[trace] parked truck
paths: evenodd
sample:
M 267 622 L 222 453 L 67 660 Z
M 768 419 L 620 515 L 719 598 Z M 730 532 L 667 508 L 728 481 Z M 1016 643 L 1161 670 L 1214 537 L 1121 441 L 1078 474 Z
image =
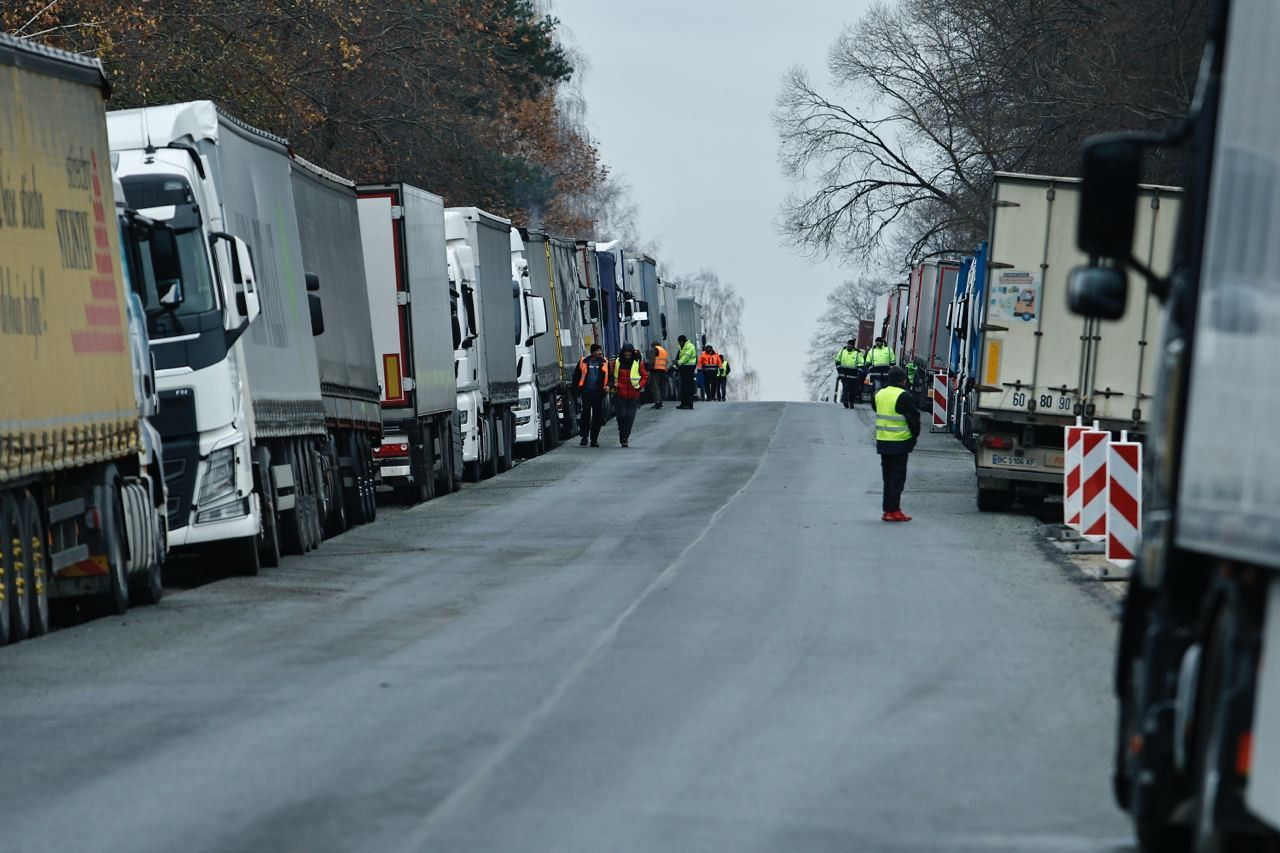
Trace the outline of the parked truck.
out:
M 527 246 L 520 230 L 512 229 L 510 234 L 512 277 L 520 289 L 517 298 L 517 341 L 515 350 L 519 398 L 515 406 L 515 445 L 536 456 L 556 446 L 559 437 L 554 418 L 555 405 L 553 397 L 554 377 L 559 372 L 553 342 L 547 336 L 549 318 L 544 294 L 550 289 L 544 239 L 531 246 Z M 533 279 L 535 275 L 539 278 L 536 287 Z
M 1144 294 L 1148 289 L 1168 307 L 1162 339 L 1152 335 L 1155 399 L 1144 407 L 1152 422 L 1145 450 L 1141 529 L 1144 541 L 1123 604 L 1115 671 L 1119 715 L 1113 779 L 1116 799 L 1132 816 L 1142 850 L 1250 851 L 1280 849 L 1280 452 L 1272 426 L 1280 419 L 1280 386 L 1270 380 L 1252 381 L 1274 361 L 1280 329 L 1280 267 L 1275 263 L 1275 234 L 1280 225 L 1280 104 L 1273 96 L 1280 15 L 1269 0 L 1222 0 L 1211 5 L 1208 43 L 1192 114 L 1168 136 L 1124 134 L 1092 139 L 1086 148 L 1078 229 L 1079 248 L 1093 261 L 1071 277 L 1072 306 L 1095 324 L 1155 314 Z M 1151 194 L 1139 185 L 1145 149 L 1158 146 L 1188 152 L 1185 200 L 1171 266 L 1151 263 L 1169 257 L 1167 242 L 1155 257 L 1131 252 L 1135 242 L 1145 246 Z
M 916 284 L 911 293 L 912 302 L 904 363 L 917 365 L 918 375 L 927 380 L 928 374 L 946 371 L 948 361 L 950 339 L 947 330 L 947 312 L 953 299 L 960 270 L 960 260 L 950 257 L 927 258 L 912 271 Z
M 444 203 L 440 197 L 404 183 L 358 186 L 359 231 L 368 299 L 366 309 L 373 336 L 373 364 L 380 387 L 382 442 L 374 451 L 379 484 L 403 502 L 414 503 L 458 489 L 462 478 L 462 440 L 456 411 L 455 352 L 474 339 L 466 306 L 471 304 L 472 292 L 455 291 L 451 283 L 446 248 Z
M 455 355 L 457 406 L 462 428 L 464 467 L 472 481 L 507 471 L 514 464 L 515 408 L 520 396 L 515 353 L 518 331 L 517 315 L 522 291 L 511 275 L 510 222 L 472 207 L 445 210 L 445 232 L 448 245 L 449 277 L 454 290 L 461 294 L 457 304 L 467 332 Z
M 0 430 L 0 644 L 43 634 L 50 625 L 50 599 L 79 597 L 103 612 L 122 613 L 130 602 L 155 602 L 162 593 L 160 572 L 166 549 L 166 501 L 159 439 L 147 420 L 157 407 L 142 305 L 176 300 L 185 276 L 174 232 L 125 211 L 113 190 L 105 115 L 108 82 L 98 62 L 0 34 L 0 162 L 7 196 L 0 208 L 0 389 L 6 405 Z
M 144 214 L 164 220 L 177 231 L 188 272 L 182 305 L 151 315 L 151 345 L 157 364 L 162 409 L 157 421 L 165 441 L 171 547 L 196 549 L 224 570 L 252 574 L 262 565 L 278 565 L 281 553 L 305 553 L 320 544 L 332 492 L 324 483 L 335 474 L 326 465 L 327 432 L 314 336 L 324 330 L 316 279 L 306 277 L 294 204 L 287 141 L 236 120 L 208 100 L 108 113 L 108 126 L 116 169 L 130 204 Z
M 999 173 L 995 177 L 981 351 L 975 383 L 973 421 L 978 507 L 984 511 L 1008 509 L 1016 497 L 1031 506 L 1062 491 L 1064 465 L 1063 428 L 1079 416 L 1105 429 L 1142 434 L 1150 408 L 1157 366 L 1147 350 L 1161 317 L 1161 305 L 1152 297 L 1119 322 L 1105 324 L 1071 315 L 1065 300 L 1068 272 L 1086 259 L 1075 246 L 1074 234 L 1079 205 L 1079 181 L 1070 179 Z M 1178 211 L 1178 189 L 1145 185 L 1141 190 L 1142 211 L 1133 239 L 1133 256 L 1160 275 L 1166 275 Z
M 621 313 L 624 320 L 624 337 L 632 342 L 647 359 L 652 344 L 665 341 L 665 336 L 660 317 L 661 295 L 656 262 L 652 257 L 642 254 L 625 253 L 623 259 L 624 281 L 623 303 Z
M 573 330 L 565 327 L 564 312 L 567 296 L 557 284 L 556 263 L 553 251 L 553 241 L 542 229 L 526 228 L 520 231 L 524 245 L 531 292 L 542 300 L 547 313 L 547 333 L 534 339 L 534 353 L 536 370 L 534 383 L 537 391 L 537 406 L 542 421 L 543 443 L 548 449 L 573 433 L 574 425 L 574 404 L 566 365 L 576 366 L 580 355 L 580 341 Z M 517 441 L 527 441 L 530 429 L 518 427 Z

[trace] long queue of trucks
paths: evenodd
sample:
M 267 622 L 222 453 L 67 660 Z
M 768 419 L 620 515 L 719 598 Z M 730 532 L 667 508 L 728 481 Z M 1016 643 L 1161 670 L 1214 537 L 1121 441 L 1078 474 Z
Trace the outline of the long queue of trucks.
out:
M 1080 180 L 998 172 L 994 178 L 990 237 L 969 256 L 943 254 L 912 267 L 908 281 L 890 291 L 877 305 L 876 331 L 894 351 L 899 364 L 915 364 L 916 389 L 945 425 L 974 454 L 976 502 L 982 511 L 1008 510 L 1016 500 L 1032 508 L 1062 493 L 1065 466 L 1064 428 L 1080 420 L 1139 438 L 1146 430 L 1154 392 L 1157 366 L 1152 352 L 1164 309 L 1153 296 L 1119 322 L 1103 323 L 1071 314 L 1065 296 L 1070 271 L 1088 259 L 1075 245 Z M 1143 186 L 1132 254 L 1157 275 L 1167 270 L 1179 209 L 1180 191 L 1171 187 Z M 934 377 L 942 377 L 947 396 L 936 401 Z
M 701 340 L 701 305 L 658 277 L 655 259 L 618 245 L 564 238 L 469 207 L 446 207 L 442 197 L 404 183 L 358 184 L 295 156 L 286 141 L 238 120 L 208 101 L 108 112 L 109 84 L 98 62 L 0 35 L 0 388 L 7 403 L 0 425 L 0 644 L 44 633 L 59 599 L 114 613 L 162 595 L 161 567 L 169 552 L 192 551 L 227 573 L 252 574 L 376 516 L 380 492 L 412 504 L 511 469 L 517 457 L 547 452 L 576 430 L 575 368 L 594 342 L 612 356 L 627 341 L 643 351 L 682 335 Z

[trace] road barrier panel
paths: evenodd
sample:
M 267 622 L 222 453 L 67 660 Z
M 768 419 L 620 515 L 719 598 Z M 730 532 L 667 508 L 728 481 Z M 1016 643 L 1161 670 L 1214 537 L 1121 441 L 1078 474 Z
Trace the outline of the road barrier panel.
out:
M 1108 446 L 1110 442 L 1110 432 L 1090 429 L 1083 432 L 1080 439 L 1080 451 L 1082 458 L 1080 491 L 1082 504 L 1080 522 L 1082 536 L 1092 541 L 1105 541 L 1107 532 L 1108 460 Z
M 1063 503 L 1065 524 L 1077 531 L 1081 530 L 1082 495 L 1081 488 L 1081 469 L 1083 462 L 1081 437 L 1087 429 L 1078 418 L 1076 426 L 1069 426 L 1064 430 L 1065 438 L 1065 462 Z
M 1141 545 L 1141 514 L 1142 444 L 1127 441 L 1127 435 L 1122 435 L 1121 441 L 1109 443 L 1108 461 L 1107 538 L 1106 558 L 1118 567 L 1127 568 L 1134 564 Z
M 933 420 L 931 432 L 944 432 L 948 430 L 948 399 L 949 391 L 948 378 L 945 372 L 940 371 L 933 374 L 931 394 L 933 398 L 932 412 Z

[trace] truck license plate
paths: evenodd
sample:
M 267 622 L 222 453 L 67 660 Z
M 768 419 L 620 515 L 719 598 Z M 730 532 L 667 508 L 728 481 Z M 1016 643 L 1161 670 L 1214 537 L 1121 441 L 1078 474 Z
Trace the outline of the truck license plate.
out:
M 1037 460 L 1030 458 L 993 454 L 992 459 L 992 465 L 998 466 L 1032 468 L 1037 467 Z

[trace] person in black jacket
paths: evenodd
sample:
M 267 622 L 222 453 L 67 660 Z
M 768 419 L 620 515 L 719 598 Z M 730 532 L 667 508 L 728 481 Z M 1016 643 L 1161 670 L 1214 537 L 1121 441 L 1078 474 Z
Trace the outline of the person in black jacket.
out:
M 902 512 L 900 504 L 902 492 L 905 486 L 909 454 L 913 451 L 920 432 L 920 414 L 913 397 L 906 389 L 907 373 L 899 367 L 893 367 L 887 373 L 885 386 L 875 396 L 877 451 L 881 458 L 883 486 L 882 521 L 907 522 L 912 518 Z

